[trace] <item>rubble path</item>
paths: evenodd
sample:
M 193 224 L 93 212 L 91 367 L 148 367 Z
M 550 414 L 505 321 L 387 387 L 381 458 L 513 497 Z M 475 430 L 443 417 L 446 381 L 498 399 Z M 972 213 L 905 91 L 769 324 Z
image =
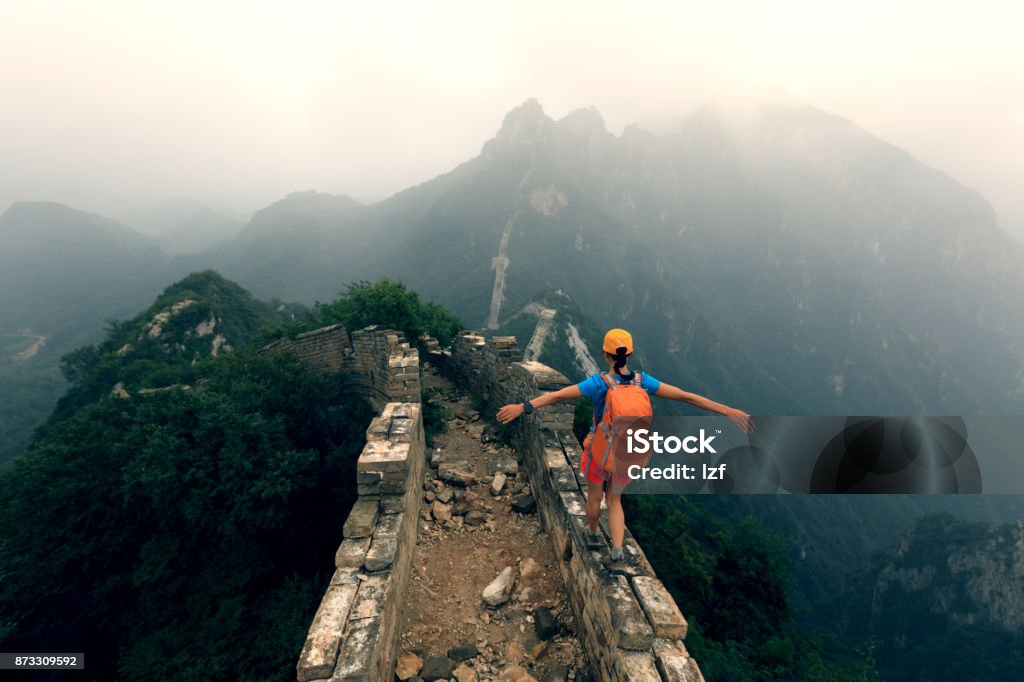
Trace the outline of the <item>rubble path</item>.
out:
M 405 610 L 405 626 L 398 645 L 396 676 L 403 680 L 431 680 L 540 682 L 587 681 L 591 679 L 575 631 L 573 618 L 551 546 L 531 499 L 526 471 L 512 450 L 496 442 L 497 429 L 472 408 L 471 401 L 432 368 L 424 367 L 424 393 L 433 390 L 441 395 L 449 415 L 448 430 L 434 438 L 423 487 L 424 498 Z

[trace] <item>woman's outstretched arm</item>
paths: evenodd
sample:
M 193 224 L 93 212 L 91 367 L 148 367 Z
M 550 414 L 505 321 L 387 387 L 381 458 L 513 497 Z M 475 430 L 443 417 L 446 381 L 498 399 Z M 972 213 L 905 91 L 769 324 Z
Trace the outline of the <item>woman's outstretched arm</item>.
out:
M 559 401 L 574 399 L 582 397 L 579 387 L 574 384 L 563 388 L 557 391 L 544 394 L 530 400 L 534 408 L 540 408 Z M 501 424 L 506 424 L 514 420 L 523 414 L 524 406 L 522 403 L 505 405 L 498 412 L 496 418 Z
M 754 430 L 754 423 L 749 414 L 740 410 L 718 403 L 698 394 L 686 392 L 674 386 L 662 382 L 655 395 L 659 397 L 684 402 L 704 410 L 724 415 L 744 432 L 749 433 Z

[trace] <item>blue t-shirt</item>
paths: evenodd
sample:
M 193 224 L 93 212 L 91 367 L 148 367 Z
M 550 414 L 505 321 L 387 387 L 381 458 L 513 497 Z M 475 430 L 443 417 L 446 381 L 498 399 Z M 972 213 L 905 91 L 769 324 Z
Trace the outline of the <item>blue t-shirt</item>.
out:
M 603 377 L 598 373 L 589 377 L 577 385 L 582 395 L 592 400 L 594 404 L 595 423 L 600 423 L 604 411 L 606 394 L 609 388 Z M 661 382 L 645 372 L 640 372 L 641 380 L 641 388 L 645 389 L 650 395 L 654 395 L 660 387 Z M 613 373 L 609 373 L 615 380 L 622 384 L 630 383 Z

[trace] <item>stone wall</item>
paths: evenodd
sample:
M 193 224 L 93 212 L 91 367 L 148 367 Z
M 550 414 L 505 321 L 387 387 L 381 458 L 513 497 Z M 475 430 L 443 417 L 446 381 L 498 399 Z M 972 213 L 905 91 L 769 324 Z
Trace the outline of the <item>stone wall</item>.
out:
M 704 680 L 697 664 L 688 654 L 683 642 L 687 625 L 674 600 L 656 576 L 639 545 L 627 530 L 624 545 L 627 569 L 610 570 L 607 564 L 608 547 L 592 552 L 586 540 L 585 481 L 579 469 L 582 452 L 572 430 L 574 405 L 560 402 L 523 417 L 510 426 L 514 446 L 522 453 L 541 518 L 560 560 L 559 567 L 592 670 L 603 681 L 695 682 Z M 476 333 L 464 333 L 454 341 L 446 370 L 469 391 L 484 398 L 489 411 L 504 404 L 522 402 L 543 392 L 556 390 L 568 384 L 566 377 L 538 362 L 522 362 L 514 337 L 496 337 L 488 341 Z M 606 543 L 610 535 L 605 514 L 600 523 Z
M 335 556 L 335 569 L 304 643 L 296 668 L 299 682 L 322 680 L 372 682 L 394 679 L 395 649 L 402 630 L 403 608 L 411 571 L 422 492 L 426 448 L 421 407 L 418 352 L 396 331 L 371 327 L 348 334 L 344 328 L 336 325 L 275 342 L 261 352 L 293 352 L 313 370 L 340 375 L 338 379 L 350 382 L 354 391 L 365 396 L 381 411 L 366 430 L 366 441 L 355 468 L 358 498 L 341 528 L 342 540 Z
M 420 405 L 415 403 L 388 403 L 367 430 L 367 442 L 357 464 L 358 499 L 343 526 L 343 539 L 335 556 L 335 571 L 312 624 L 297 665 L 298 681 L 325 680 L 371 682 L 393 679 L 397 641 L 402 629 L 403 607 L 408 586 L 415 546 L 425 459 L 425 442 Z
M 261 352 L 284 351 L 295 353 L 311 370 L 335 374 L 343 374 L 352 385 L 353 392 L 367 397 L 379 411 L 389 402 L 420 402 L 419 353 L 406 342 L 402 333 L 373 326 L 349 333 L 339 324 L 297 335 L 295 339 L 281 339 L 265 347 Z

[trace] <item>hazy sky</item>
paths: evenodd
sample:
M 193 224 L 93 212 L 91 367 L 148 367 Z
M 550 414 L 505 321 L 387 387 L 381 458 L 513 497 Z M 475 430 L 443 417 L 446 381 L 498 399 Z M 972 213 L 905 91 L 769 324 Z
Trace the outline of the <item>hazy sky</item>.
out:
M 259 208 L 294 190 L 310 189 L 378 198 L 431 178 L 476 155 L 510 108 L 533 96 L 557 119 L 576 107 L 597 106 L 614 134 L 632 122 L 651 122 L 686 113 L 709 99 L 774 87 L 854 122 L 981 192 L 993 203 L 1005 228 L 1024 238 L 1024 3 L 968 1 L 631 3 L 617 2 L 496 3 L 476 2 L 149 2 L 0 0 L 0 211 L 17 199 L 51 199 L 113 216 L 179 195 L 207 198 L 245 211 Z

